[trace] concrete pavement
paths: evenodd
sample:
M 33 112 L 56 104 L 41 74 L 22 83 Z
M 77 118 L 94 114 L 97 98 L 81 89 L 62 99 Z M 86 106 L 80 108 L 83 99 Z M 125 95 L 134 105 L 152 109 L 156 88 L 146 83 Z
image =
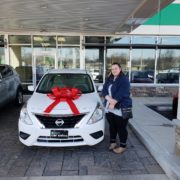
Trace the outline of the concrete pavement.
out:
M 133 98 L 134 102 L 134 109 L 133 107 L 134 114 L 134 118 L 130 120 L 130 124 L 132 128 L 133 128 L 140 139 L 150 152 L 163 169 L 169 178 L 173 180 L 179 180 L 180 178 L 180 157 L 175 154 L 175 124 L 156 112 L 147 107 L 146 105 L 153 104 L 168 104 L 172 103 L 172 99 L 171 98 L 157 97 L 149 98 L 151 97 L 140 97 L 142 98 L 137 97 L 139 98 Z
M 147 150 L 139 140 L 131 129 L 129 129 L 128 147 L 128 151 L 121 155 L 115 154 L 107 150 L 109 135 L 108 131 L 106 128 L 105 140 L 101 143 L 92 147 L 60 148 L 27 147 L 23 146 L 18 140 L 17 133 L 17 122 L 20 109 L 12 106 L 7 107 L 0 112 L 0 120 L 1 124 L 0 129 L 0 180 L 47 180 L 64 180 L 73 176 L 74 180 L 79 179 L 86 180 L 93 179 L 91 180 L 122 179 L 126 180 L 135 179 L 146 180 L 153 179 L 164 180 L 168 179 L 159 165 L 160 164 L 167 174 L 170 179 L 178 179 L 177 173 L 173 170 L 177 168 L 173 165 L 174 161 L 165 161 L 165 156 L 169 157 L 169 153 L 172 155 L 174 151 L 173 147 L 174 143 L 174 125 L 168 120 L 145 106 L 145 104 L 164 103 L 169 103 L 170 99 L 166 98 L 133 98 L 134 104 L 134 118 L 130 120 L 130 124 L 142 141 L 158 162 L 155 161 Z M 171 162 L 170 166 L 167 164 Z
M 73 176 L 73 180 L 168 180 L 167 176 L 166 175 L 152 174 L 150 175 L 114 175 L 116 176 L 109 175 L 103 176 L 104 175 L 93 176 L 95 175 L 87 176 Z M 0 180 L 67 180 L 72 179 L 72 176 L 54 176 L 48 177 L 50 176 L 43 177 L 45 176 L 41 177 L 37 176 L 39 177 L 6 177 L 0 178 Z

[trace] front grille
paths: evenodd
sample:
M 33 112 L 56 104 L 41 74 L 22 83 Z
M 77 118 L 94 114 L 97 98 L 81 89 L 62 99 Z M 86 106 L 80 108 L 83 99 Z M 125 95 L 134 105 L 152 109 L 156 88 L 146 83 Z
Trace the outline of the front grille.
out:
M 62 128 L 60 129 L 65 128 L 74 128 L 75 125 L 83 118 L 85 114 L 78 115 L 74 116 L 60 117 L 47 116 L 41 115 L 37 115 L 37 114 L 35 115 L 38 120 L 46 127 L 44 128 Z M 57 123 L 56 125 L 57 120 L 62 121 L 63 119 L 64 124 L 58 126 Z
M 75 142 L 82 142 L 83 140 L 84 139 L 80 136 L 74 136 L 62 137 L 58 137 L 44 136 L 39 136 L 37 140 L 37 142 L 41 142 L 56 143 L 65 143 L 72 142 L 70 143 Z

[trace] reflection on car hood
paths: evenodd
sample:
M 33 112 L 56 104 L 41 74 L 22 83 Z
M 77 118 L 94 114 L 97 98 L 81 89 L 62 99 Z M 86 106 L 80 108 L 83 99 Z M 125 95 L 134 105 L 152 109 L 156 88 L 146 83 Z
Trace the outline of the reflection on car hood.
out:
M 30 99 L 29 100 L 27 105 L 28 109 L 31 112 L 36 113 L 40 113 L 40 114 L 44 113 L 45 109 L 55 101 L 51 99 L 47 96 L 47 94 L 34 93 Z M 96 108 L 99 98 L 98 98 L 96 93 L 91 93 L 87 94 L 82 94 L 78 99 L 73 101 L 80 113 L 85 113 L 94 111 L 95 107 Z M 54 107 L 50 113 L 53 114 L 73 114 L 67 102 L 60 102 L 59 104 Z

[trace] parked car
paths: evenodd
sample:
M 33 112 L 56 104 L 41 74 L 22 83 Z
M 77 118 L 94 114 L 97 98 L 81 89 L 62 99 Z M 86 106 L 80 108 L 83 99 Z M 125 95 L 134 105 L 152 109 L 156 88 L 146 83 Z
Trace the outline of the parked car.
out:
M 90 71 L 94 81 L 96 78 L 99 74 L 99 70 L 94 70 Z
M 103 75 L 97 75 L 95 79 L 94 80 L 95 83 L 103 83 Z
M 177 117 L 178 101 L 178 92 L 173 96 L 172 105 L 172 111 L 174 116 Z
M 96 90 L 95 85 L 91 76 L 87 71 L 79 70 L 69 70 L 51 70 L 43 76 L 36 88 L 32 96 L 27 103 L 22 109 L 20 113 L 19 124 L 19 138 L 22 143 L 28 146 L 53 146 L 58 147 L 71 146 L 90 145 L 94 145 L 98 143 L 103 140 L 104 136 L 104 115 L 102 103 L 100 98 Z M 60 92 L 58 88 L 65 88 L 64 90 L 70 93 L 70 89 L 67 90 L 66 88 L 78 88 L 82 93 L 78 99 L 74 100 L 72 105 L 72 100 L 69 101 L 61 96 L 61 95 L 65 93 Z M 74 113 L 71 106 L 74 106 L 80 113 Z M 57 94 L 57 96 L 53 95 L 54 87 Z M 32 85 L 29 89 L 33 89 Z M 50 110 L 49 108 L 53 108 Z
M 23 102 L 23 92 L 20 79 L 18 74 L 17 73 L 11 66 L 7 65 L 0 65 L 0 107 L 2 107 L 6 105 L 8 103 L 12 101 L 14 101 L 17 105 L 21 105 Z
M 154 71 L 152 70 L 144 70 L 142 71 L 132 71 L 131 74 L 131 82 L 134 83 L 153 83 L 154 81 Z
M 179 72 L 164 72 L 157 74 L 157 82 L 160 83 L 177 83 L 178 85 L 179 81 Z

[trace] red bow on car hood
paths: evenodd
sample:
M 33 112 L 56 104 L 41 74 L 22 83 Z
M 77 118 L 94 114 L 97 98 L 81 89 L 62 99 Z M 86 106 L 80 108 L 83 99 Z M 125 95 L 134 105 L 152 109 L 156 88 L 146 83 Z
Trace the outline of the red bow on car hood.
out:
M 52 88 L 52 93 L 47 94 L 47 96 L 51 99 L 55 101 L 47 107 L 44 112 L 46 113 L 50 113 L 55 106 L 61 102 L 67 102 L 71 109 L 73 113 L 77 115 L 80 114 L 80 113 L 77 108 L 73 101 L 74 100 L 78 99 L 81 95 L 82 93 L 79 89 L 75 88 L 66 88 L 54 87 L 56 88 Z

